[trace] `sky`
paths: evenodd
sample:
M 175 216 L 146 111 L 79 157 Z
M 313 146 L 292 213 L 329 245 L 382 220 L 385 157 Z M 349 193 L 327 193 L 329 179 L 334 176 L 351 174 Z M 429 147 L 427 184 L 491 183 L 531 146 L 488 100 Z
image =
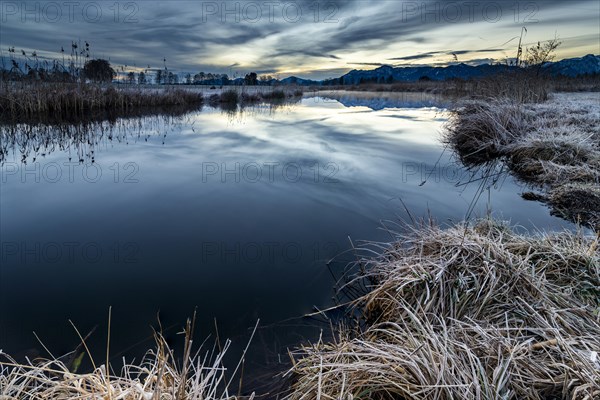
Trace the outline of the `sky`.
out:
M 28 55 L 35 50 L 40 57 L 62 59 L 61 46 L 69 57 L 72 41 L 90 44 L 91 57 L 109 59 L 113 65 L 125 70 L 167 67 L 171 70 L 195 73 L 200 71 L 241 76 L 252 71 L 281 78 L 293 75 L 313 79 L 337 77 L 353 69 L 374 69 L 381 65 L 405 66 L 426 65 L 446 65 L 459 62 L 474 64 L 503 61 L 515 57 L 521 33 L 525 47 L 556 37 L 562 42 L 555 57 L 561 59 L 600 53 L 600 2 L 583 0 L 517 1 L 425 1 L 382 0 L 374 1 L 343 0 L 173 1 L 14 1 L 0 0 L 0 48 L 2 56 L 8 58 L 8 48 L 14 46 L 19 55 L 22 48 Z

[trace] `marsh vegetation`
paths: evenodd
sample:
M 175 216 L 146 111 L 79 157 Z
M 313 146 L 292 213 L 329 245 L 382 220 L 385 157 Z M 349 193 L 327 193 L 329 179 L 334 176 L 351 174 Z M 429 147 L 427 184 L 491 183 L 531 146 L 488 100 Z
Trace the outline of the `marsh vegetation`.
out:
M 597 240 L 578 233 L 567 232 L 529 236 L 517 234 L 504 224 L 489 219 L 470 224 L 459 224 L 444 230 L 427 222 L 401 235 L 379 256 L 358 261 L 362 273 L 350 280 L 346 285 L 364 293 L 352 302 L 355 318 L 336 328 L 337 338 L 331 343 L 319 342 L 305 346 L 294 353 L 294 364 L 288 375 L 293 381 L 291 399 L 346 398 L 397 399 L 521 399 L 532 400 L 567 399 L 590 400 L 600 396 L 600 322 L 597 317 L 600 304 L 600 256 Z
M 120 87 L 114 85 L 55 83 L 32 83 L 13 82 L 0 85 L 0 115 L 4 122 L 17 122 L 41 120 L 61 122 L 78 122 L 112 116 L 112 118 L 119 116 L 137 116 L 147 114 L 158 114 L 196 111 L 205 103 L 216 106 L 234 107 L 238 105 L 250 105 L 260 103 L 280 104 L 285 102 L 296 101 L 302 97 L 302 91 L 297 89 L 289 90 L 266 89 L 258 91 L 248 91 L 244 88 L 235 88 L 219 91 L 206 98 L 202 91 L 177 87 L 147 88 Z
M 537 104 L 515 102 L 508 98 L 467 102 L 455 109 L 450 120 L 445 140 L 457 153 L 466 165 L 477 167 L 496 160 L 503 162 L 514 175 L 541 192 L 537 197 L 547 202 L 555 214 L 598 230 L 600 226 L 600 134 L 598 130 L 600 123 L 600 109 L 597 93 L 589 94 L 554 94 L 549 102 Z
M 258 76 L 247 73 L 243 86 L 200 88 L 175 84 L 175 75 L 166 68 L 159 70 L 158 86 L 134 85 L 135 74 L 127 86 L 110 83 L 114 75 L 106 66 L 84 63 L 74 42 L 71 64 L 55 65 L 51 80 L 40 78 L 49 72 L 38 66 L 19 76 L 17 63 L 0 88 L 0 165 L 12 155 L 23 165 L 60 152 L 71 162 L 96 163 L 97 150 L 108 143 L 152 142 L 145 146 L 148 186 L 129 191 L 127 201 L 107 213 L 121 189 L 106 191 L 84 188 L 95 196 L 79 197 L 74 189 L 74 200 L 37 205 L 43 216 L 58 214 L 55 225 L 67 223 L 74 204 L 99 208 L 101 230 L 120 229 L 123 221 L 133 221 L 135 236 L 155 244 L 147 234 L 158 226 L 180 237 L 182 243 L 198 235 L 197 225 L 216 232 L 224 225 L 220 218 L 228 212 L 234 226 L 257 226 L 247 209 L 252 209 L 269 228 L 297 216 L 294 211 L 316 206 L 315 214 L 332 218 L 318 227 L 325 231 L 339 225 L 343 230 L 357 208 L 362 212 L 356 226 L 381 219 L 372 204 L 383 204 L 401 186 L 417 206 L 425 198 L 461 214 L 446 196 L 454 193 L 441 185 L 420 193 L 399 176 L 407 164 L 414 165 L 428 144 L 398 140 L 408 126 L 422 137 L 438 125 L 410 125 L 423 116 L 389 109 L 431 108 L 428 121 L 439 121 L 438 96 L 405 96 L 405 92 L 441 93 L 459 104 L 451 111 L 444 139 L 465 167 L 487 171 L 490 163 L 500 164 L 533 191 L 523 196 L 548 203 L 554 214 L 577 224 L 567 231 L 527 234 L 491 218 L 441 227 L 430 221 L 401 227 L 388 243 L 352 249 L 354 255 L 363 249 L 371 254 L 351 262 L 339 293 L 345 301 L 330 308 L 343 315 L 336 320 L 320 309 L 315 313 L 332 326 L 334 340 L 319 339 L 298 344 L 290 354 L 289 369 L 275 379 L 288 385 L 280 397 L 288 399 L 462 399 L 589 400 L 600 398 L 600 256 L 598 230 L 600 226 L 600 111 L 597 94 L 555 94 L 554 90 L 597 90 L 595 78 L 552 80 L 539 71 L 557 43 L 533 50 L 529 67 L 500 76 L 469 80 L 402 82 L 339 87 L 315 88 L 315 92 L 340 103 L 296 114 L 289 120 L 253 120 L 249 128 L 236 129 L 218 115 L 222 111 L 229 118 L 262 104 L 272 108 L 301 101 L 304 91 L 294 86 L 256 88 Z M 97 363 L 84 338 L 69 358 L 48 356 L 21 362 L 0 351 L 0 399 L 161 399 L 170 400 L 255 398 L 232 378 L 243 372 L 245 351 L 239 364 L 226 365 L 225 356 L 232 342 L 217 343 L 209 349 L 193 349 L 191 321 L 183 329 L 183 353 L 177 353 L 160 331 L 154 334 L 156 345 L 142 360 L 124 361 L 120 370 L 110 363 L 108 343 L 106 359 Z M 220 173 L 213 186 L 207 181 L 204 160 L 228 161 L 239 169 L 239 157 L 268 160 L 274 154 L 306 160 L 319 156 L 316 165 L 344 165 L 347 175 L 336 177 L 337 186 L 315 184 L 313 175 L 285 185 L 226 185 Z M 206 292 L 209 305 L 223 290 L 210 279 L 207 286 L 198 291 L 202 276 L 183 262 L 181 270 L 171 257 L 187 250 L 158 242 L 166 254 L 173 277 L 190 276 L 188 288 L 173 294 Z M 119 266 L 110 271 L 111 288 L 89 288 L 87 279 L 74 280 L 93 291 L 96 300 L 110 290 L 145 299 L 146 287 L 112 279 L 124 269 Z M 235 311 L 263 283 L 252 270 L 239 268 L 241 294 L 230 292 Z M 138 275 L 164 275 L 165 265 L 155 261 L 165 254 L 151 251 Z M 181 123 L 186 131 L 164 152 L 168 126 Z M 91 362 L 91 368 L 76 369 L 71 356 Z M 201 82 L 223 83 L 224 76 L 198 77 Z M 347 89 L 375 92 L 351 97 Z M 309 225 L 304 214 L 297 226 L 301 230 Z M 424 167 L 437 166 L 441 158 L 437 155 Z M 212 114 L 207 118 L 199 112 L 205 105 Z M 167 157 L 174 159 L 169 168 L 163 168 Z M 130 159 L 140 155 L 121 149 Z M 254 227 L 248 240 L 256 241 Z M 229 270 L 223 284 L 231 283 Z M 371 111 L 351 109 L 363 105 Z

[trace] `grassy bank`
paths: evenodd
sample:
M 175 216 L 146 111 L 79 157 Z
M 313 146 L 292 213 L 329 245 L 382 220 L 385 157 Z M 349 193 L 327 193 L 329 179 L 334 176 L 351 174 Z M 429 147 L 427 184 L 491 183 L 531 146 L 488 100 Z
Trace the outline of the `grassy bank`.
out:
M 33 83 L 11 82 L 0 85 L 0 115 L 4 121 L 25 122 L 33 120 L 69 121 L 76 122 L 84 120 L 99 119 L 106 115 L 120 116 L 168 113 L 173 109 L 179 113 L 182 109 L 192 111 L 198 108 L 207 100 L 210 105 L 225 107 L 253 104 L 261 102 L 278 103 L 303 96 L 301 90 L 286 91 L 277 89 L 257 91 L 229 89 L 210 95 L 206 100 L 203 93 L 193 88 L 184 89 L 173 87 L 144 88 L 109 86 L 90 84 L 56 83 Z
M 432 226 L 423 226 L 402 237 L 379 258 L 363 260 L 361 267 L 365 272 L 350 283 L 352 287 L 367 288 L 367 292 L 353 303 L 359 323 L 339 327 L 339 337 L 332 343 L 319 342 L 296 351 L 294 365 L 287 375 L 294 381 L 290 399 L 532 399 L 596 399 L 600 397 L 600 288 L 600 258 L 597 241 L 571 233 L 535 237 L 518 235 L 505 226 L 491 221 L 483 221 L 472 227 L 459 225 L 445 230 Z
M 600 122 L 600 103 L 598 94 L 575 94 L 555 93 L 548 102 L 535 104 L 531 103 L 521 103 L 506 99 L 468 102 L 454 110 L 448 126 L 446 141 L 459 155 L 462 161 L 469 166 L 478 166 L 494 160 L 499 160 L 506 164 L 512 173 L 538 191 L 532 198 L 541 199 L 550 205 L 554 214 L 575 222 L 579 222 L 598 230 L 600 226 Z

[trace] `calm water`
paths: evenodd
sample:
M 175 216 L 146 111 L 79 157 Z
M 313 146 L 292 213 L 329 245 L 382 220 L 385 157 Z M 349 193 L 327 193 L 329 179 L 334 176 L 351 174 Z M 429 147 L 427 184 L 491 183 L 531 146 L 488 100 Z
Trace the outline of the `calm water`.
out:
M 479 196 L 481 181 L 465 184 L 472 177 L 444 150 L 439 140 L 446 117 L 442 100 L 419 95 L 380 98 L 348 94 L 334 98 L 314 97 L 274 110 L 264 105 L 235 114 L 209 108 L 177 118 L 150 117 L 137 120 L 120 120 L 95 126 L 50 128 L 18 127 L 16 136 L 4 130 L 0 205 L 2 254 L 0 274 L 0 349 L 13 354 L 44 354 L 32 331 L 57 355 L 72 350 L 79 340 L 67 320 L 71 319 L 84 334 L 97 326 L 89 344 L 103 357 L 108 307 L 113 307 L 111 348 L 114 358 L 139 356 L 152 345 L 150 325 L 156 326 L 157 312 L 168 335 L 177 345 L 175 334 L 197 307 L 200 338 L 215 333 L 215 320 L 221 338 L 231 337 L 240 346 L 233 349 L 237 358 L 249 335 L 248 328 L 262 321 L 246 370 L 285 358 L 285 347 L 316 335 L 328 326 L 297 317 L 332 305 L 334 278 L 325 264 L 339 254 L 330 267 L 336 275 L 353 256 L 345 251 L 362 240 L 385 241 L 391 237 L 380 226 L 408 218 L 404 204 L 414 218 L 430 215 L 442 223 L 486 214 L 486 210 L 527 228 L 556 229 L 567 226 L 538 204 L 520 199 L 521 188 L 506 176 Z

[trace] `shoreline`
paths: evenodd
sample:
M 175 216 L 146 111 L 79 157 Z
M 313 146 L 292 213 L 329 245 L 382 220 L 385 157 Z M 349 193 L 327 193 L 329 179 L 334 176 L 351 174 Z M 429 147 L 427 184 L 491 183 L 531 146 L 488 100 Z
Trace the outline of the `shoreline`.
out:
M 371 290 L 352 303 L 360 322 L 339 328 L 339 337 L 332 343 L 318 342 L 296 350 L 294 365 L 289 374 L 295 378 L 290 399 L 314 398 L 367 398 L 456 399 L 590 399 L 600 397 L 600 320 L 597 314 L 600 304 L 600 256 L 597 239 L 586 237 L 580 233 L 565 232 L 540 236 L 520 235 L 501 222 L 482 220 L 472 225 L 460 224 L 444 229 L 425 222 L 399 238 L 379 258 L 362 260 L 366 273 L 351 280 L 350 285 L 363 284 Z
M 85 121 L 100 116 L 117 116 L 121 117 L 169 113 L 174 111 L 177 115 L 186 111 L 193 111 L 204 104 L 229 110 L 239 105 L 244 106 L 262 103 L 277 105 L 300 98 L 303 94 L 302 90 L 295 88 L 293 90 L 270 87 L 266 90 L 248 90 L 244 87 L 236 87 L 212 90 L 208 93 L 198 90 L 190 90 L 183 87 L 160 87 L 152 89 L 116 85 L 47 83 L 40 84 L 24 83 L 3 83 L 0 87 L 0 115 L 4 121 L 17 123 L 40 120 L 63 122 Z
M 336 338 L 327 344 L 323 340 L 303 345 L 290 353 L 293 366 L 279 377 L 289 388 L 281 394 L 284 399 L 357 398 L 383 399 L 392 397 L 417 399 L 479 399 L 514 398 L 530 400 L 556 398 L 585 400 L 600 396 L 600 238 L 587 237 L 582 231 L 532 235 L 516 234 L 505 222 L 482 220 L 473 223 L 462 223 L 443 229 L 427 221 L 409 228 L 407 233 L 398 236 L 379 257 L 356 260 L 364 268 L 362 273 L 350 278 L 349 287 L 365 287 L 368 291 L 351 302 L 349 309 L 353 316 L 337 327 Z M 144 399 L 161 398 L 252 399 L 262 394 L 239 395 L 237 381 L 231 382 L 243 362 L 225 367 L 222 363 L 229 341 L 216 353 L 192 348 L 193 319 L 186 324 L 183 353 L 176 356 L 159 332 L 155 336 L 157 345 L 140 364 L 127 364 L 120 374 L 108 373 L 101 360 L 90 373 L 77 373 L 75 366 L 59 360 L 47 360 L 21 366 L 0 351 L 0 398 L 97 398 Z
M 581 400 L 600 397 L 600 236 L 593 237 L 584 231 L 541 234 L 518 234 L 507 224 L 489 219 L 470 223 L 459 223 L 443 229 L 428 221 L 408 228 L 406 234 L 396 236 L 379 257 L 356 260 L 363 273 L 349 278 L 348 286 L 369 289 L 351 303 L 349 316 L 336 330 L 336 340 L 303 345 L 291 352 L 292 367 L 278 378 L 290 385 L 283 399 L 355 398 L 384 399 L 392 397 L 422 399 L 511 399 L 542 400 L 558 398 Z M 598 133 L 600 105 L 593 103 L 598 93 L 573 98 L 572 94 L 552 95 L 550 102 L 531 104 L 506 100 L 470 101 L 454 111 L 445 139 L 466 165 L 477 168 L 490 162 L 501 162 L 516 176 L 539 191 L 531 197 L 554 206 L 554 198 L 561 199 L 556 208 L 566 218 L 597 230 L 598 212 L 593 195 L 599 183 Z M 187 398 L 222 399 L 255 398 L 238 395 L 238 381 L 230 382 L 240 365 L 222 365 L 228 344 L 206 362 L 189 341 L 193 324 L 188 321 L 183 353 L 176 356 L 159 333 L 155 336 L 157 346 L 142 363 L 127 366 L 119 375 L 99 362 L 90 373 L 77 373 L 77 367 L 57 359 L 29 365 L 20 365 L 0 351 L 0 398 L 120 398 L 124 399 Z M 209 104 L 239 104 L 264 96 L 248 94 L 223 91 L 208 98 Z M 271 97 L 278 101 L 289 96 L 284 92 Z
M 596 231 L 600 230 L 600 130 L 600 93 L 554 93 L 546 103 L 519 103 L 506 99 L 493 99 L 485 101 L 467 101 L 452 111 L 444 141 L 459 157 L 462 163 L 471 168 L 478 168 L 497 161 L 506 167 L 518 179 L 530 186 L 533 191 L 523 194 L 526 199 L 539 200 L 548 205 L 552 214 L 575 223 L 584 225 Z

